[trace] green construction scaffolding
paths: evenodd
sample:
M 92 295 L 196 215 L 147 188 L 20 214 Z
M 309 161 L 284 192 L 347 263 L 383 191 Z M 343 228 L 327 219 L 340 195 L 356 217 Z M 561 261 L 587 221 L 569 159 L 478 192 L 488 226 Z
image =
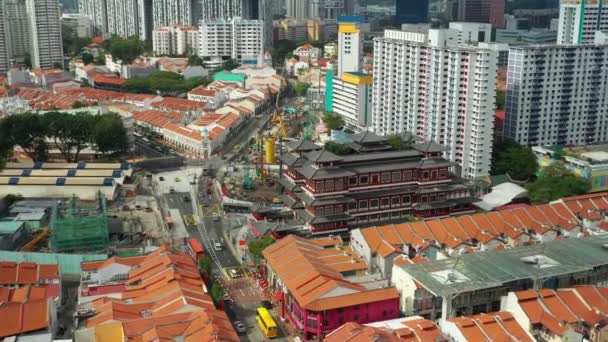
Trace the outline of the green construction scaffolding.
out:
M 51 218 L 51 250 L 54 252 L 72 252 L 79 251 L 94 252 L 107 250 L 109 243 L 109 219 L 107 213 L 107 207 L 105 196 L 99 194 L 95 202 L 81 203 L 78 197 L 74 196 L 69 200 L 58 204 L 53 210 Z

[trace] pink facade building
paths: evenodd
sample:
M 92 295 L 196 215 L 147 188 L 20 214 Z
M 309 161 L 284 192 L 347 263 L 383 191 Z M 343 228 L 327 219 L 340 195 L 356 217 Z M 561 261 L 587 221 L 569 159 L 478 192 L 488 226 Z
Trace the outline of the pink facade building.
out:
M 506 24 L 505 15 L 505 0 L 491 0 L 490 9 L 490 14 L 489 16 L 490 22 L 494 28 L 505 28 Z
M 388 279 L 378 279 L 367 274 L 368 264 L 338 237 L 310 240 L 290 235 L 262 251 L 267 262 L 262 269 L 263 284 L 272 290 L 281 307 L 281 318 L 285 319 L 302 333 L 302 337 L 306 340 L 321 338 L 350 320 L 362 324 L 393 319 L 399 317 L 399 295 L 394 287 L 388 287 Z

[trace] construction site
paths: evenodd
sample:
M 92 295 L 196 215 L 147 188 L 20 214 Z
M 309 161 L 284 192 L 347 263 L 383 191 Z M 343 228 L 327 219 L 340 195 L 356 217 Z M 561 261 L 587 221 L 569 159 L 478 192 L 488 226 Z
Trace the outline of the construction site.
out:
M 68 202 L 61 202 L 53 209 L 50 222 L 51 236 L 50 247 L 53 252 L 97 252 L 107 250 L 109 245 L 109 218 L 107 212 L 107 204 L 105 198 L 101 196 L 93 203 L 83 203 L 77 197 L 73 196 Z
M 292 105 L 281 108 L 279 104 L 281 94 L 279 93 L 275 100 L 274 111 L 271 118 L 257 135 L 240 148 L 241 154 L 228 169 L 229 173 L 224 180 L 229 197 L 252 202 L 262 206 L 276 205 L 281 204 L 279 196 L 280 186 L 278 181 L 283 170 L 278 158 L 286 151 L 287 143 L 302 139 L 311 140 L 318 138 L 318 134 L 315 130 L 315 123 L 319 121 L 319 113 L 312 110 L 308 99 L 299 100 Z

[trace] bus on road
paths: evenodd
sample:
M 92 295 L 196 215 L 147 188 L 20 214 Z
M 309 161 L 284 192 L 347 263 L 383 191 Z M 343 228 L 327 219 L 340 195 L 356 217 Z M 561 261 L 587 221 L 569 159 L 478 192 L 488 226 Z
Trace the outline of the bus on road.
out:
M 198 265 L 199 260 L 203 255 L 204 257 L 204 250 L 199 241 L 195 239 L 189 239 L 188 242 L 188 250 L 191 256 Z
M 256 319 L 262 331 L 267 338 L 273 338 L 278 336 L 278 328 L 276 323 L 267 309 L 263 307 L 258 307 L 256 311 Z

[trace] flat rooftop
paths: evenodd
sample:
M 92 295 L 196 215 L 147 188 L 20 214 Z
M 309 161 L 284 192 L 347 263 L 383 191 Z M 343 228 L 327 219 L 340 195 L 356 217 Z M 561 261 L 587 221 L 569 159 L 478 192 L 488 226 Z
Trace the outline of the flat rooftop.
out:
M 401 268 L 421 285 L 436 296 L 456 295 L 461 293 L 497 287 L 510 282 L 527 279 L 544 279 L 592 270 L 596 266 L 608 265 L 608 235 L 591 237 L 562 239 L 530 246 L 525 246 L 503 251 L 491 251 L 468 254 L 453 258 L 405 266 Z

